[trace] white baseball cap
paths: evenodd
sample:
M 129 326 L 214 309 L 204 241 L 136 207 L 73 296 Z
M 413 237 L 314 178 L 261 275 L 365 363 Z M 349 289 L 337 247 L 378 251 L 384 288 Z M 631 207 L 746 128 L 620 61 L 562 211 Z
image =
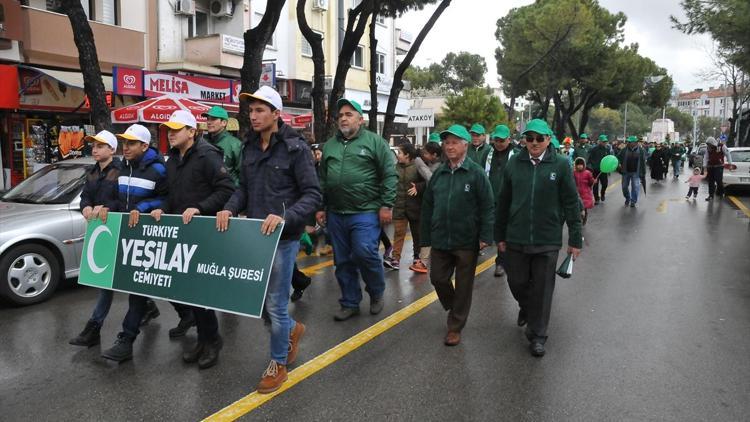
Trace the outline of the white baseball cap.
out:
M 244 98 L 249 101 L 254 99 L 259 100 L 266 103 L 270 105 L 275 109 L 282 110 L 283 108 L 282 100 L 278 92 L 272 88 L 268 86 L 262 86 L 256 91 L 252 94 L 246 93 L 242 93 L 239 95 L 240 99 Z
M 166 126 L 171 129 L 177 130 L 181 129 L 186 126 L 194 129 L 197 128 L 197 124 L 196 119 L 189 111 L 183 110 L 176 110 L 171 115 L 169 120 L 161 125 Z
M 116 136 L 123 139 L 130 140 L 135 140 L 139 141 L 143 143 L 150 144 L 151 138 L 151 134 L 149 130 L 145 127 L 138 124 L 134 124 L 129 126 L 125 132 L 121 134 L 117 134 Z
M 103 130 L 96 134 L 92 136 L 90 135 L 85 137 L 84 140 L 87 141 L 102 143 L 109 145 L 112 149 L 117 150 L 117 140 L 114 134 L 106 130 Z

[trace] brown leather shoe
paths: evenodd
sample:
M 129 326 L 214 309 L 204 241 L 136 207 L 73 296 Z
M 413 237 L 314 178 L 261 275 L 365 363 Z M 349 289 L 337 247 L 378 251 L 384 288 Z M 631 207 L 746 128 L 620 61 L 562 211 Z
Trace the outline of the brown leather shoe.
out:
M 299 346 L 299 342 L 301 338 L 304 334 L 306 329 L 305 325 L 299 322 L 296 322 L 295 327 L 292 331 L 290 335 L 289 347 L 287 359 L 287 366 L 292 365 L 296 360 L 297 355 Z
M 268 367 L 263 373 L 262 378 L 257 387 L 257 392 L 263 394 L 271 393 L 279 389 L 288 378 L 287 373 L 286 366 L 278 364 L 276 361 L 271 360 Z
M 461 339 L 461 337 L 460 332 L 452 331 L 448 331 L 448 332 L 444 340 L 444 344 L 447 346 L 455 346 L 459 344 Z

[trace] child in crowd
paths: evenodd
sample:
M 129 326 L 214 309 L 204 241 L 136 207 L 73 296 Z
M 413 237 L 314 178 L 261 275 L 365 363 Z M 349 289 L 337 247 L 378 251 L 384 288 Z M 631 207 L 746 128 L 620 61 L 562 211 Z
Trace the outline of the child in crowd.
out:
M 697 198 L 699 187 L 702 181 L 706 177 L 703 175 L 701 175 L 701 171 L 699 167 L 695 167 L 693 170 L 693 175 L 688 178 L 684 183 L 689 183 L 689 190 L 687 196 L 686 194 L 686 199 L 690 199 L 690 196 L 693 195 L 693 201 Z
M 575 169 L 574 174 L 576 185 L 581 201 L 583 205 L 582 210 L 582 224 L 585 225 L 587 220 L 587 210 L 594 207 L 594 201 L 592 187 L 595 182 L 592 172 L 586 168 L 585 158 L 580 157 L 575 160 Z
M 393 209 L 394 237 L 392 255 L 388 266 L 394 269 L 399 269 L 400 260 L 406 233 L 407 225 L 411 230 L 413 245 L 413 263 L 410 267 L 413 271 L 422 273 L 426 272 L 426 268 L 419 258 L 419 219 L 421 211 L 421 195 L 425 187 L 424 179 L 420 175 L 414 161 L 417 157 L 417 151 L 411 143 L 402 143 L 398 146 L 397 165 L 397 173 L 399 178 L 397 186 L 396 199 Z

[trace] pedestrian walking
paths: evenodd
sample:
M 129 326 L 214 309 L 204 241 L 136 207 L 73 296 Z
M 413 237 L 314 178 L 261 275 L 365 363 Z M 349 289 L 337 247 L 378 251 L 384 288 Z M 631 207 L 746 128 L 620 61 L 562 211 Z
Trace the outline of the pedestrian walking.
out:
M 698 166 L 693 169 L 693 173 L 684 183 L 689 183 L 689 189 L 685 199 L 690 199 L 691 194 L 694 200 L 697 199 L 699 188 L 701 183 L 705 177 L 705 175 L 701 174 L 701 170 Z
M 469 131 L 471 138 L 471 144 L 467 153 L 467 157 L 476 163 L 481 164 L 481 159 L 489 148 L 486 142 L 486 131 L 483 125 L 476 123 L 471 126 Z
M 586 133 L 582 133 L 579 137 L 579 141 L 577 146 L 575 148 L 574 154 L 574 158 L 584 158 L 587 162 L 589 159 L 589 154 L 593 146 L 589 141 L 589 137 Z
M 162 206 L 168 192 L 165 163 L 161 154 L 154 148 L 150 146 L 151 134 L 147 128 L 138 124 L 132 124 L 124 133 L 115 135 L 123 141 L 123 156 L 125 160 L 118 179 L 120 204 L 122 210 L 129 213 L 128 225 L 131 229 L 137 225 L 141 213 L 147 213 Z M 130 293 L 128 301 L 128 310 L 122 322 L 122 329 L 112 347 L 102 352 L 102 357 L 119 362 L 132 359 L 132 345 L 139 333 L 142 321 L 150 315 L 158 315 L 159 311 L 150 299 Z M 99 215 L 105 220 L 107 212 L 103 208 Z
M 493 242 L 494 200 L 491 185 L 481 166 L 466 157 L 471 136 L 462 125 L 453 125 L 440 133 L 447 162 L 441 165 L 433 175 L 424 194 L 421 217 L 422 223 L 421 245 L 432 247 L 431 252 L 430 278 L 443 308 L 447 311 L 447 333 L 443 342 L 448 346 L 454 346 L 460 343 L 462 330 L 465 326 L 470 312 L 476 266 L 480 250 Z M 450 279 L 455 273 L 455 286 Z
M 229 116 L 226 110 L 220 106 L 214 106 L 207 112 L 201 115 L 206 118 L 207 132 L 204 137 L 207 142 L 223 151 L 223 157 L 224 165 L 235 185 L 239 184 L 239 174 L 241 153 L 242 145 L 241 141 L 229 133 L 227 127 Z
M 511 160 L 506 168 L 498 201 L 495 239 L 499 240 L 499 248 L 507 253 L 509 287 L 520 308 L 517 320 L 519 326 L 526 325 L 525 334 L 530 343 L 530 351 L 533 356 L 540 357 L 544 355 L 556 276 L 555 271 L 559 251 L 562 246 L 562 224 L 568 225 L 568 252 L 574 260 L 579 256 L 582 246 L 581 222 L 578 195 L 572 169 L 565 158 L 558 155 L 550 147 L 551 131 L 546 122 L 540 119 L 533 119 L 528 123 L 524 132 L 527 148 Z
M 396 198 L 393 209 L 394 236 L 391 268 L 399 269 L 402 251 L 407 228 L 411 231 L 413 247 L 412 253 L 413 257 L 412 262 L 409 268 L 413 271 L 426 274 L 427 269 L 421 261 L 419 256 L 420 250 L 420 228 L 419 224 L 422 196 L 426 185 L 419 172 L 414 161 L 417 157 L 417 151 L 411 143 L 403 143 L 398 146 L 397 163 L 396 168 L 398 179 L 396 191 Z
M 721 197 L 724 195 L 723 177 L 724 163 L 732 164 L 732 160 L 727 148 L 723 144 L 719 145 L 718 141 L 712 137 L 706 138 L 706 150 L 703 157 L 703 167 L 705 171 L 708 184 L 708 194 L 706 201 L 712 201 L 715 193 Z
M 619 163 L 619 168 L 622 175 L 622 190 L 625 201 L 625 206 L 629 206 L 634 209 L 638 201 L 641 180 L 645 177 L 646 157 L 646 151 L 637 144 L 637 139 L 634 135 L 627 138 L 627 146 L 621 149 L 617 156 Z
M 298 356 L 299 344 L 305 330 L 305 325 L 290 318 L 288 309 L 293 270 L 306 222 L 320 205 L 322 197 L 311 152 L 307 143 L 298 133 L 283 122 L 280 117 L 283 106 L 279 93 L 266 85 L 252 94 L 242 93 L 239 97 L 248 101 L 252 129 L 248 134 L 242 154 L 242 165 L 240 169 L 240 185 L 221 211 L 217 215 L 217 229 L 222 232 L 229 228 L 229 218 L 244 213 L 249 218 L 263 219 L 260 232 L 265 235 L 270 235 L 283 225 L 266 291 L 265 308 L 271 323 L 270 348 L 270 361 L 257 387 L 257 391 L 264 394 L 278 390 L 287 379 L 287 367 L 293 364 Z
M 660 142 L 656 147 L 654 151 L 648 159 L 648 163 L 651 171 L 651 178 L 657 181 L 661 181 L 665 178 L 668 171 L 669 163 L 669 151 Z
M 673 143 L 673 144 L 669 151 L 671 162 L 673 166 L 673 173 L 674 179 L 678 179 L 680 174 L 682 171 L 682 165 L 686 152 L 686 150 L 682 143 L 678 141 Z
M 600 202 L 604 202 L 606 198 L 606 193 L 608 186 L 608 174 L 600 172 L 600 167 L 601 161 L 605 156 L 614 154 L 612 148 L 609 144 L 608 138 L 606 134 L 601 134 L 598 138 L 598 144 L 590 149 L 589 153 L 589 157 L 587 161 L 587 168 L 591 171 L 595 181 L 594 187 L 592 187 L 594 199 L 594 205 L 598 205 Z
M 437 135 L 437 141 L 432 140 L 423 147 L 420 152 L 420 156 L 415 160 L 415 164 L 421 177 L 425 180 L 425 184 L 427 184 L 436 170 L 439 168 L 442 162 L 443 153 L 439 137 L 439 133 L 435 132 L 430 135 Z M 423 246 L 420 249 L 419 258 L 426 270 L 429 270 L 429 263 L 431 248 Z M 420 267 L 415 267 L 415 272 L 427 272 Z
M 595 179 L 591 171 L 586 168 L 586 163 L 584 158 L 578 157 L 575 162 L 574 175 L 577 189 L 582 205 L 581 215 L 582 221 L 582 225 L 585 226 L 586 224 L 588 214 L 588 210 L 594 208 L 594 199 L 592 189 L 595 183 Z
M 327 224 L 329 234 L 333 240 L 335 274 L 341 290 L 340 308 L 333 318 L 337 321 L 344 321 L 359 313 L 359 305 L 363 297 L 357 275 L 361 274 L 370 298 L 370 313 L 374 315 L 382 311 L 385 286 L 383 264 L 378 252 L 378 246 L 381 228 L 391 222 L 392 210 L 395 200 L 397 178 L 393 155 L 384 139 L 364 127 L 361 107 L 357 102 L 341 98 L 337 103 L 339 131 L 324 145 L 321 166 L 321 187 L 324 193 L 324 211 L 319 211 L 316 216 L 320 224 Z
M 190 112 L 183 110 L 174 111 L 168 121 L 162 124 L 166 128 L 170 148 L 166 164 L 169 192 L 161 207 L 151 211 L 150 215 L 158 222 L 163 214 L 172 214 L 181 215 L 183 224 L 189 224 L 194 216 L 214 216 L 221 210 L 234 191 L 235 185 L 224 164 L 223 152 L 200 138 L 196 139 L 197 131 L 197 123 L 195 118 Z M 195 319 L 198 335 L 198 341 L 193 347 L 183 353 L 183 360 L 187 363 L 197 363 L 200 369 L 210 368 L 217 363 L 223 341 L 218 331 L 218 322 L 215 311 L 196 306 L 172 303 L 179 315 L 190 311 Z
M 490 138 L 492 143 L 483 159 L 484 169 L 490 181 L 493 192 L 493 197 L 495 201 L 499 195 L 499 191 L 502 184 L 504 171 L 510 158 L 514 156 L 516 152 L 510 145 L 510 129 L 505 125 L 497 125 L 493 131 Z M 501 277 L 505 275 L 506 261 L 506 253 L 498 250 L 495 260 L 495 266 L 494 277 Z

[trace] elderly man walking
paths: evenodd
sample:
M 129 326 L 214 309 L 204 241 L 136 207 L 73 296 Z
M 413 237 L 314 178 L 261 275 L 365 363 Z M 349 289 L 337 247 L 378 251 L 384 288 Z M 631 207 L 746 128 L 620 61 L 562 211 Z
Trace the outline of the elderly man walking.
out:
M 394 157 L 385 140 L 364 127 L 361 106 L 355 101 L 341 99 L 337 102 L 338 114 L 338 130 L 335 136 L 327 141 L 324 147 L 320 167 L 320 181 L 324 196 L 325 211 L 320 211 L 315 215 L 319 223 L 326 224 L 332 240 L 334 252 L 335 274 L 341 290 L 340 309 L 334 316 L 335 321 L 344 321 L 359 313 L 359 304 L 363 298 L 358 278 L 360 273 L 370 297 L 370 313 L 374 315 L 382 311 L 385 286 L 383 264 L 378 251 L 381 227 L 391 222 L 393 205 L 395 201 L 397 177 Z
M 432 247 L 431 256 L 430 278 L 442 305 L 448 311 L 447 332 L 444 342 L 448 347 L 460 344 L 461 332 L 467 321 L 471 305 L 475 272 L 479 251 L 493 242 L 494 198 L 490 182 L 481 166 L 467 158 L 467 148 L 471 138 L 464 126 L 454 125 L 441 133 L 444 151 L 447 161 L 438 168 L 432 176 L 423 197 L 421 220 L 421 246 Z M 455 287 L 450 280 L 455 272 Z
M 571 168 L 566 157 L 558 155 L 549 146 L 552 132 L 544 120 L 534 119 L 528 123 L 525 131 L 526 149 L 511 159 L 506 167 L 497 205 L 496 239 L 500 250 L 507 253 L 509 287 L 520 308 L 517 321 L 518 326 L 526 325 L 525 335 L 530 342 L 530 351 L 533 356 L 540 357 L 544 355 L 556 274 L 555 269 L 559 252 L 562 245 L 562 228 L 564 222 L 569 229 L 568 251 L 575 259 L 580 253 L 582 245 L 581 220 L 578 195 Z

